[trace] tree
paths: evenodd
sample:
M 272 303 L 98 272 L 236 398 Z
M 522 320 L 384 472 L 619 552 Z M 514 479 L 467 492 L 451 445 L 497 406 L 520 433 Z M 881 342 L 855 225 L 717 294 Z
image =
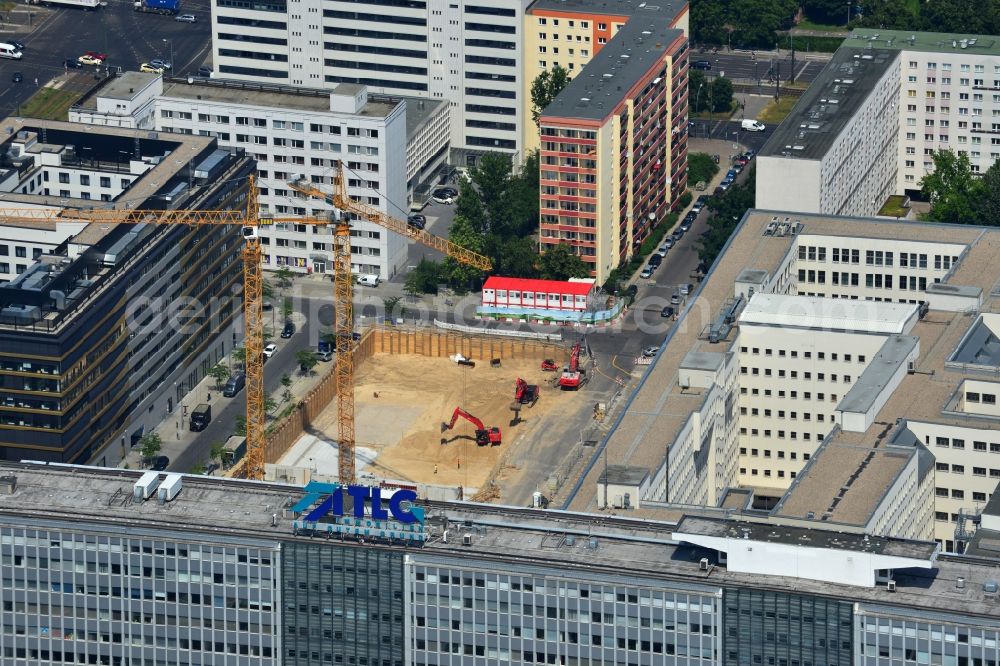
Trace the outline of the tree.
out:
M 233 360 L 234 364 L 237 364 L 243 366 L 245 365 L 246 357 L 246 351 L 245 347 L 241 346 L 233 349 L 230 355 Z
M 307 348 L 296 352 L 296 360 L 299 365 L 300 369 L 303 374 L 308 373 L 316 366 L 318 362 L 313 352 Z
M 532 101 L 532 119 L 538 125 L 540 116 L 549 105 L 569 83 L 568 71 L 557 64 L 551 68 L 540 73 L 531 84 L 530 92 Z
M 223 383 L 227 381 L 230 375 L 230 369 L 226 363 L 221 362 L 210 368 L 208 374 L 215 380 L 217 391 L 221 387 Z
M 220 465 L 221 465 L 225 451 L 225 443 L 217 441 L 212 444 L 210 450 L 210 460 L 218 461 Z
M 836 25 L 847 24 L 849 8 L 843 0 L 804 0 L 802 6 L 804 14 L 811 20 L 818 23 Z
M 712 156 L 706 153 L 689 153 L 688 158 L 688 183 L 709 182 L 719 170 L 719 166 L 715 162 Z
M 918 29 L 919 19 L 910 9 L 907 5 L 906 0 L 866 0 L 863 6 L 863 12 L 858 21 L 859 26 L 882 29 L 907 29 L 911 30 Z
M 293 312 L 293 308 L 292 299 L 288 297 L 285 297 L 282 302 L 281 312 L 283 319 L 287 321 L 291 316 Z
M 284 266 L 279 267 L 275 275 L 279 288 L 282 290 L 288 289 L 291 285 L 294 274 L 288 267 L 283 265 Z
M 291 376 L 286 373 L 281 377 L 281 383 L 283 387 L 288 388 L 292 385 L 292 380 Z
M 247 424 L 245 416 L 241 415 L 234 416 L 234 429 L 233 431 L 235 436 L 245 437 L 247 433 L 246 430 Z
M 733 103 L 733 86 L 731 80 L 725 77 L 717 77 L 712 80 L 710 87 L 711 107 L 711 111 L 716 113 L 723 112 L 731 112 Z
M 437 262 L 422 258 L 415 268 L 407 275 L 404 284 L 404 292 L 414 297 L 424 294 L 437 294 L 438 286 L 442 280 L 442 265 Z
M 587 264 L 578 256 L 572 252 L 568 244 L 561 243 L 544 252 L 540 259 L 540 269 L 542 278 L 552 280 L 566 280 L 571 277 L 586 277 L 590 275 L 590 270 Z
M 923 178 L 920 184 L 922 193 L 932 204 L 927 218 L 936 221 L 963 224 L 973 224 L 977 222 L 974 212 L 974 203 L 981 194 L 983 184 L 972 175 L 970 160 L 966 154 L 958 154 L 949 150 L 940 150 L 933 153 L 934 170 Z
M 147 461 L 157 456 L 161 450 L 162 446 L 162 440 L 159 434 L 153 432 L 143 435 L 139 442 L 139 449 L 141 457 Z
M 708 229 L 696 243 L 700 261 L 706 268 L 710 267 L 717 257 L 747 210 L 754 206 L 755 198 L 755 170 L 751 169 L 745 182 L 734 186 L 721 196 L 711 198 L 708 204 L 710 215 L 708 222 Z
M 775 31 L 790 28 L 799 6 L 799 0 L 700 0 L 691 4 L 690 23 L 693 42 L 716 44 L 722 46 L 731 45 L 735 48 L 771 48 L 775 44 Z M 846 14 L 846 2 L 844 8 Z
M 267 396 L 264 401 L 263 407 L 265 412 L 265 414 L 269 414 L 275 410 L 278 404 L 271 396 Z
M 495 257 L 494 274 L 513 277 L 530 278 L 538 277 L 538 270 L 537 265 L 539 258 L 537 242 L 531 238 L 514 238 L 502 239 L 495 236 L 488 239 L 491 244 L 487 251 L 490 257 Z M 491 246 L 497 243 L 497 247 Z
M 483 235 L 475 230 L 466 218 L 456 216 L 449 233 L 449 240 L 465 249 L 482 254 L 485 250 L 485 239 Z M 482 278 L 483 273 L 481 269 L 461 263 L 448 256 L 442 264 L 444 273 L 450 283 L 467 289 L 474 281 Z
M 689 102 L 692 112 L 697 113 L 708 109 L 710 98 L 709 82 L 706 77 L 703 71 L 691 68 L 689 71 L 689 79 L 688 83 L 689 91 Z
M 982 190 L 973 205 L 974 215 L 979 224 L 989 226 L 1000 226 L 1000 161 L 996 161 L 983 175 L 981 181 Z
M 394 313 L 399 305 L 401 298 L 397 296 L 390 297 L 383 297 L 383 301 L 386 320 L 390 321 L 394 320 Z

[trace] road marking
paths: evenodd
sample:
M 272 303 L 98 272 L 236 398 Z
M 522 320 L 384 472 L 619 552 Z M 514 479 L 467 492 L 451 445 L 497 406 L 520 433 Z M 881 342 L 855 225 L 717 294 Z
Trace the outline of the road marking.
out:
M 611 359 L 612 365 L 614 367 L 618 370 L 628 375 L 631 375 L 631 371 L 625 369 L 616 364 L 617 355 L 613 355 Z

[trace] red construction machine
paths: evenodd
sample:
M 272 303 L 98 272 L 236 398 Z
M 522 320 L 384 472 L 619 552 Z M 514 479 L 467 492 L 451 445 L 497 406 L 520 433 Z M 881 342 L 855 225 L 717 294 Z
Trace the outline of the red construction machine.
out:
M 541 363 L 541 370 L 544 371 L 554 372 L 558 370 L 558 366 L 553 359 L 544 359 Z
M 497 427 L 493 427 L 487 428 L 481 420 L 470 414 L 457 406 L 449 422 L 441 424 L 441 433 L 453 429 L 459 417 L 463 418 L 470 422 L 476 427 L 475 436 L 476 441 L 479 446 L 484 446 L 488 445 L 495 446 L 502 444 L 501 430 Z
M 527 384 L 525 380 L 517 377 L 515 388 L 515 403 L 519 405 L 525 404 L 532 406 L 536 403 L 539 397 L 539 386 Z
M 559 380 L 559 385 L 562 390 L 576 390 L 585 384 L 587 379 L 585 371 L 580 368 L 581 342 L 577 342 L 573 347 L 571 352 L 569 365 L 564 368 Z

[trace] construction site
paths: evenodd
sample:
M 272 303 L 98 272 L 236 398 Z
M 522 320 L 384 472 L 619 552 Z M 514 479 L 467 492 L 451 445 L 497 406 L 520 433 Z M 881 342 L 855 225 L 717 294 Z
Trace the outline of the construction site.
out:
M 364 335 L 355 352 L 355 412 L 358 476 L 376 480 L 440 487 L 468 497 L 480 492 L 480 499 L 497 499 L 494 481 L 511 473 L 511 460 L 522 447 L 530 447 L 587 398 L 579 390 L 586 382 L 586 372 L 579 359 L 579 348 L 548 342 L 426 331 L 372 329 Z M 286 470 L 295 466 L 308 468 L 308 478 L 336 477 L 337 410 L 335 401 L 328 401 L 275 462 Z

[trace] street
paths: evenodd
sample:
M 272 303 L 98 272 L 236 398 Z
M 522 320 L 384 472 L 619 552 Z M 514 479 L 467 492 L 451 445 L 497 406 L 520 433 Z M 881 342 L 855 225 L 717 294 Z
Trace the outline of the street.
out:
M 705 72 L 706 76 L 724 76 L 738 82 L 766 83 L 769 77 L 769 71 L 782 81 L 789 81 L 793 61 L 788 51 L 783 51 L 776 57 L 774 52 L 758 52 L 755 58 L 751 52 L 740 51 L 727 53 L 693 52 L 689 55 L 692 63 L 702 60 L 708 61 L 713 68 Z M 830 54 L 807 54 L 813 57 L 805 58 L 806 54 L 796 52 L 795 61 L 795 82 L 808 83 L 814 80 L 825 67 Z
M 88 50 L 107 54 L 106 67 L 138 70 L 140 64 L 156 58 L 172 60 L 174 73 L 183 75 L 194 72 L 210 57 L 211 49 L 210 5 L 208 0 L 184 0 L 181 11 L 194 14 L 199 20 L 195 23 L 182 23 L 169 16 L 134 12 L 131 0 L 110 0 L 107 7 L 94 12 L 85 12 L 75 8 L 45 8 L 34 5 L 11 12 L 14 23 L 5 24 L 0 40 L 16 39 L 26 44 L 22 60 L 0 60 L 0 111 L 6 114 L 17 114 L 19 106 L 55 76 L 66 73 L 63 63 L 67 59 L 76 59 Z M 85 74 L 95 72 L 96 66 L 87 66 L 73 71 Z M 14 72 L 20 72 L 24 77 L 22 83 L 12 83 Z

